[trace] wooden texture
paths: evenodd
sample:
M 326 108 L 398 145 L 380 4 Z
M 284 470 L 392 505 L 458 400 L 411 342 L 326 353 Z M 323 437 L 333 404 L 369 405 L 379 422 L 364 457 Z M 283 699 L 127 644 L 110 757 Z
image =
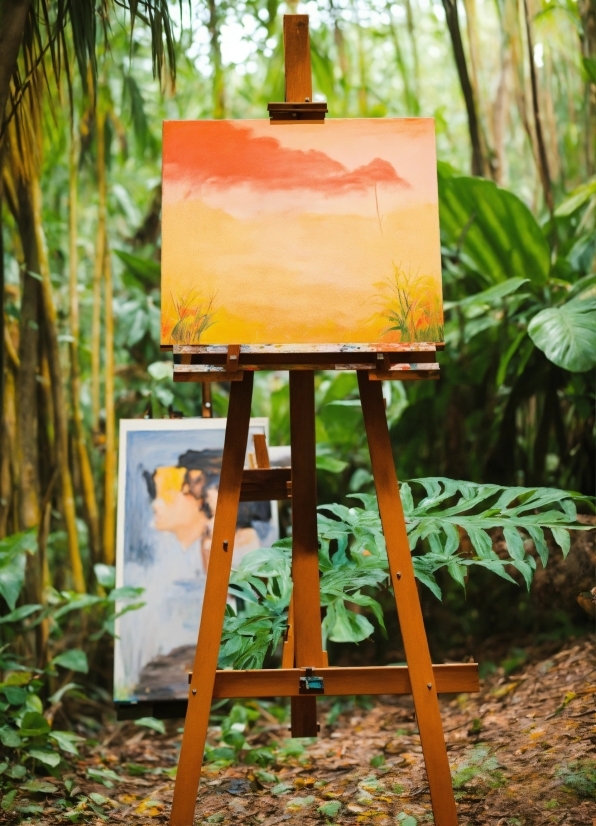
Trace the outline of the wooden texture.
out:
M 212 398 L 211 383 L 203 383 L 201 393 L 202 394 L 201 402 L 202 418 L 212 418 L 213 416 Z
M 222 346 L 194 345 L 175 345 L 174 351 L 177 362 L 174 366 L 174 381 L 223 381 L 240 380 L 239 372 L 243 370 L 288 370 L 292 371 L 313 370 L 356 370 L 369 372 L 373 380 L 404 380 L 437 378 L 439 374 L 439 365 L 436 361 L 437 346 L 426 343 L 413 343 L 408 345 L 377 345 L 319 345 L 301 350 L 293 346 L 270 347 L 258 345 L 239 346 L 237 353 L 237 368 L 230 369 L 230 349 Z
M 263 469 L 258 467 L 254 469 L 243 470 L 242 484 L 240 497 L 240 501 L 252 501 L 285 500 L 291 497 L 291 468 L 279 468 Z
M 407 666 L 317 668 L 314 672 L 324 678 L 324 696 L 412 694 L 410 670 Z M 236 671 L 217 671 L 213 698 L 237 698 L 299 696 L 299 678 L 305 674 L 304 669 L 284 665 L 282 669 L 271 669 Z M 451 693 L 474 692 L 479 691 L 478 665 L 474 663 L 432 665 L 432 681 L 438 693 Z
M 192 826 L 208 724 L 227 598 L 243 472 L 249 429 L 253 381 L 253 375 L 247 372 L 240 383 L 231 385 L 228 419 L 234 424 L 226 429 L 217 507 L 203 604 L 205 609 L 200 626 L 188 698 L 188 705 L 170 820 L 171 826 Z
M 292 490 L 292 568 L 296 649 L 296 666 L 323 667 L 318 552 L 316 456 L 314 391 L 314 375 L 310 373 L 292 373 L 290 377 L 290 411 Z
M 380 382 L 371 382 L 366 375 L 358 374 L 358 381 L 371 460 L 371 464 L 387 551 L 390 571 L 407 663 L 411 677 L 412 691 L 429 784 L 435 822 L 436 826 L 457 826 L 457 816 L 437 695 L 437 687 L 430 656 L 414 572 L 396 474 Z
M 439 373 L 439 363 L 423 360 L 416 362 L 405 362 L 401 361 L 394 363 L 387 369 L 379 370 L 377 365 L 373 362 L 313 360 L 299 360 L 295 362 L 264 361 L 247 358 L 242 360 L 239 370 L 276 370 L 280 369 L 292 371 L 301 370 L 357 370 L 379 374 L 393 378 L 392 374 L 396 374 L 400 372 L 416 372 L 433 371 Z M 233 375 L 234 371 L 230 372 L 225 368 L 217 364 L 194 363 L 174 364 L 174 373 L 213 373 Z
M 241 382 L 243 379 L 244 371 L 239 371 L 228 373 L 223 371 L 219 372 L 206 372 L 198 373 L 191 371 L 186 371 L 178 372 L 176 368 L 182 365 L 174 365 L 173 381 L 175 382 Z M 253 371 L 245 371 L 248 372 L 255 372 Z
M 229 345 L 227 349 L 226 362 L 226 371 L 230 372 L 234 372 L 238 370 L 239 365 L 240 345 Z
M 268 469 L 271 467 L 265 434 L 253 434 L 253 441 L 257 466 L 260 469 Z
M 324 667 L 326 660 L 322 647 L 318 550 L 315 416 L 314 375 L 311 371 L 290 373 L 290 419 L 291 441 L 292 491 L 292 562 L 295 664 L 299 667 Z M 291 731 L 293 737 L 317 736 L 316 697 L 305 697 L 292 702 Z
M 342 355 L 351 354 L 388 354 L 410 353 L 414 354 L 436 352 L 444 349 L 444 343 L 410 342 L 401 343 L 382 342 L 369 344 L 356 343 L 348 344 L 285 344 L 281 345 L 249 344 L 240 346 L 241 354 L 286 356 L 287 355 L 309 355 L 318 356 L 324 354 Z M 189 353 L 194 354 L 215 355 L 227 354 L 228 346 L 216 344 L 177 344 L 168 346 L 171 351 L 176 355 Z
M 324 121 L 328 109 L 326 103 L 312 102 L 294 102 L 292 103 L 269 103 L 267 108 L 270 116 L 270 120 L 272 123 L 280 121 Z
M 309 27 L 309 15 L 295 15 L 284 15 L 283 22 L 283 31 L 285 62 L 285 102 L 312 102 L 312 84 Z
M 291 737 L 295 738 L 304 737 L 317 737 L 319 728 L 317 717 L 317 703 L 316 696 L 309 697 L 299 696 L 291 696 L 290 701 L 291 718 L 290 733 Z
M 294 668 L 295 662 L 295 644 L 294 621 L 294 600 L 292 595 L 289 606 L 288 615 L 288 624 L 282 652 L 282 661 L 281 665 L 282 669 L 290 669 Z

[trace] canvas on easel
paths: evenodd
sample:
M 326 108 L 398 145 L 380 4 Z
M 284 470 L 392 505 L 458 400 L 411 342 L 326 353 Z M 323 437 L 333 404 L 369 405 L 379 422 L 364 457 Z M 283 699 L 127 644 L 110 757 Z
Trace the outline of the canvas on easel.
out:
M 316 736 L 318 696 L 406 693 L 413 696 L 436 826 L 457 826 L 457 815 L 437 695 L 479 690 L 476 663 L 433 665 L 430 657 L 396 474 L 381 381 L 438 379 L 436 356 L 443 339 L 436 169 L 432 123 L 425 119 L 325 121 L 326 104 L 313 102 L 307 15 L 284 16 L 286 102 L 269 104 L 270 121 L 165 124 L 162 346 L 174 349 L 174 381 L 229 381 L 231 388 L 219 492 L 204 599 L 205 603 L 189 685 L 187 710 L 170 822 L 172 826 L 192 826 L 212 699 L 250 697 L 291 697 L 291 736 Z M 330 667 L 322 642 L 317 523 L 315 396 L 314 370 L 356 370 L 374 481 L 407 665 L 357 668 Z M 292 499 L 292 595 L 281 669 L 217 670 L 239 504 L 256 493 L 263 499 Z M 291 468 L 270 468 L 266 458 L 255 470 L 244 470 L 255 370 L 289 370 Z
M 443 322 L 434 121 L 430 119 L 391 119 L 342 119 L 295 125 L 264 121 L 169 121 L 164 124 L 163 188 L 162 311 L 161 344 L 320 344 L 442 342 Z

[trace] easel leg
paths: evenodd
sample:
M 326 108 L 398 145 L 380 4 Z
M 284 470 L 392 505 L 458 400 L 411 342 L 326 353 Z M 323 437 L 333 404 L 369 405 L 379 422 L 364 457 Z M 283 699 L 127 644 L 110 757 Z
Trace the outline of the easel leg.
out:
M 436 826 L 457 826 L 457 815 L 448 760 L 430 655 L 415 578 L 393 458 L 382 393 L 382 382 L 370 381 L 365 372 L 358 372 L 358 381 L 381 520 L 386 543 L 390 571 L 408 667 Z
M 326 661 L 322 647 L 318 551 L 317 514 L 315 413 L 314 404 L 314 371 L 290 371 L 290 408 L 292 475 L 292 527 L 293 548 L 292 552 L 293 606 L 295 657 L 296 666 L 325 667 Z M 317 736 L 316 697 L 298 697 L 291 700 L 292 716 L 291 734 L 295 737 Z
M 241 486 L 249 428 L 253 382 L 253 373 L 245 372 L 243 381 L 232 382 L 217 506 L 203 607 L 210 606 L 202 614 L 189 694 L 189 699 L 170 819 L 170 826 L 192 826 L 200 778 L 228 591 Z

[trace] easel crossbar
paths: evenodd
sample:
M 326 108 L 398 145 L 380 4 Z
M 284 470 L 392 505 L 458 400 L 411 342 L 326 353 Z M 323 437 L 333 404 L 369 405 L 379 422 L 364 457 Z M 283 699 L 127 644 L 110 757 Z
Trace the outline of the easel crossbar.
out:
M 324 688 L 318 696 L 375 695 L 412 694 L 411 677 L 407 666 L 383 666 L 378 667 L 328 668 L 313 669 L 317 676 L 323 677 Z M 235 671 L 220 670 L 216 674 L 213 699 L 231 699 L 253 697 L 295 697 L 305 695 L 300 686 L 300 679 L 306 673 L 306 669 L 295 668 L 291 669 L 270 669 Z M 459 693 L 478 692 L 479 686 L 478 665 L 473 663 L 433 665 L 433 674 L 437 693 Z

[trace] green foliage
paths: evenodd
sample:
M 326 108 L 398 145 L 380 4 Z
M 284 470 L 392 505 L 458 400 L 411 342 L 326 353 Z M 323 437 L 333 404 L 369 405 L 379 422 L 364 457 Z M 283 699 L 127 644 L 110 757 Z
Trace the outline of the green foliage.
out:
M 561 490 L 483 485 L 437 477 L 417 480 L 410 483 L 426 493 L 415 500 L 411 484 L 401 484 L 400 491 L 416 577 L 440 599 L 441 591 L 436 578 L 436 572 L 444 568 L 453 579 L 464 588 L 469 569 L 474 566 L 484 568 L 515 584 L 508 570 L 509 565 L 520 573 L 529 589 L 537 562 L 531 552 L 534 548 L 543 565 L 547 564 L 549 552 L 544 533 L 548 529 L 566 556 L 570 546 L 570 530 L 590 530 L 589 526 L 577 524 L 575 495 Z M 367 494 L 351 494 L 364 503 L 364 508 L 334 504 L 321 506 L 319 518 L 319 555 L 321 603 L 326 610 L 322 626 L 323 640 L 357 643 L 369 637 L 375 629 L 370 619 L 349 607 L 356 605 L 367 611 L 385 634 L 382 608 L 377 598 L 380 588 L 390 588 L 385 542 L 375 497 Z M 291 592 L 291 539 L 283 539 L 270 549 L 254 551 L 246 555 L 232 576 L 232 592 L 242 599 L 244 607 L 238 614 L 228 605 L 219 662 L 220 667 L 260 668 L 268 651 L 275 652 L 287 624 L 287 614 Z M 502 559 L 494 550 L 490 530 L 502 529 L 508 556 Z M 470 539 L 472 553 L 462 551 L 461 538 L 464 534 Z
M 105 635 L 113 636 L 115 617 L 142 605 L 137 601 L 143 589 L 114 588 L 115 572 L 112 566 L 97 564 L 96 571 L 98 583 L 109 591 L 106 595 L 78 594 L 73 592 L 50 590 L 45 605 L 24 605 L 14 608 L 23 588 L 26 557 L 36 549 L 33 532 L 7 537 L 0 545 L 0 563 L 10 574 L 3 579 L 4 589 L 0 591 L 11 611 L 0 618 L 0 640 L 4 643 L 0 649 L 0 759 L 0 789 L 5 790 L 4 799 L 11 805 L 14 780 L 21 780 L 41 765 L 43 770 L 58 777 L 72 758 L 78 756 L 77 744 L 84 739 L 73 732 L 53 729 L 51 717 L 44 714 L 44 699 L 50 693 L 49 686 L 56 686 L 49 699 L 50 705 L 57 704 L 67 695 L 80 691 L 80 686 L 68 680 L 71 672 L 88 674 L 89 666 L 87 651 L 74 647 L 65 647 L 65 624 L 82 611 L 91 612 L 97 630 L 88 635 L 88 641 L 98 640 Z M 16 654 L 11 653 L 11 644 L 21 636 L 36 628 L 42 621 L 49 624 L 53 647 L 60 649 L 45 668 L 27 668 Z
M 255 772 L 262 782 L 275 782 L 271 794 L 280 795 L 292 790 L 292 786 L 278 782 L 278 777 L 262 770 L 268 767 L 275 767 L 288 762 L 301 762 L 306 759 L 305 746 L 315 741 L 307 738 L 293 738 L 281 742 L 275 741 L 265 746 L 251 747 L 247 740 L 247 734 L 259 734 L 258 724 L 262 710 L 259 704 L 253 702 L 247 703 L 235 702 L 227 715 L 211 717 L 214 722 L 219 723 L 219 727 L 214 728 L 217 745 L 213 746 L 208 744 L 205 749 L 204 760 L 220 768 L 241 763 L 259 767 Z M 279 706 L 269 706 L 267 710 L 282 722 L 286 720 L 286 709 Z
M 476 790 L 481 793 L 486 790 L 499 788 L 505 785 L 506 780 L 501 770 L 502 766 L 488 747 L 483 745 L 477 745 L 456 768 L 452 773 L 453 786 L 456 791 L 466 789 L 471 785 Z
M 148 728 L 160 734 L 165 734 L 165 725 L 163 721 L 152 717 L 142 717 L 135 720 L 136 725 Z
M 576 793 L 580 797 L 596 798 L 596 765 L 593 759 L 584 759 L 571 762 L 567 765 L 557 769 L 556 774 L 557 777 L 565 788 Z
M 25 573 L 26 557 L 27 553 L 31 554 L 36 552 L 37 546 L 35 531 L 32 530 L 12 535 L 0 540 L 0 594 L 5 600 L 11 611 L 15 608 L 16 602 L 23 586 Z M 22 610 L 20 615 L 13 616 L 13 621 L 23 617 Z
M 259 668 L 269 648 L 275 650 L 287 625 L 287 614 L 291 593 L 289 546 L 287 540 L 280 540 L 272 549 L 256 550 L 244 556 L 237 571 L 232 572 L 230 591 L 245 602 L 244 610 L 237 616 L 231 606 L 227 606 L 218 667 Z
M 444 165 L 440 165 L 440 206 L 441 228 L 447 242 L 456 246 L 461 256 L 482 275 L 487 285 L 513 278 L 529 279 L 535 286 L 541 286 L 546 282 L 550 269 L 550 253 L 548 244 L 540 226 L 528 208 L 516 195 L 486 180 L 449 174 Z
M 556 365 L 572 372 L 583 372 L 596 367 L 596 299 L 576 298 L 560 306 L 544 309 L 531 319 L 528 328 L 529 335 L 533 342 Z
M 337 816 L 342 806 L 341 802 L 336 800 L 331 800 L 333 801 L 328 801 L 318 807 L 317 811 L 326 818 L 332 819 Z

